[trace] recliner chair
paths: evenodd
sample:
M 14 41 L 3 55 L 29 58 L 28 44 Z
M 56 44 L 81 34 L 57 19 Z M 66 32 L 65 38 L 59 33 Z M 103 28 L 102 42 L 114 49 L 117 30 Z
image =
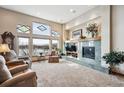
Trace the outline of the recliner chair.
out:
M 8 69 L 5 63 L 5 61 L 4 57 L 0 55 L 0 87 L 36 87 L 37 85 L 36 73 L 29 69 L 27 71 L 28 65 L 24 64 L 25 65 L 20 65 L 13 68 Z M 23 71 L 23 73 L 19 73 L 21 72 Z
M 5 59 L 6 61 L 6 65 L 9 67 L 11 67 L 24 64 L 28 64 L 29 68 L 31 68 L 32 63 L 31 58 L 27 56 L 23 57 L 18 57 L 14 50 L 10 50 L 12 51 L 6 53 Z

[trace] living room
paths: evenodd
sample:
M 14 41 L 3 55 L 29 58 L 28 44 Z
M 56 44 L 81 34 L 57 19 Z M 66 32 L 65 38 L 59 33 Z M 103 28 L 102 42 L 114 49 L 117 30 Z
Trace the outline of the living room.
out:
M 0 76 L 4 78 L 3 81 L 1 78 L 0 86 L 5 87 L 17 86 L 26 87 L 79 87 L 113 87 L 115 86 L 120 87 L 124 86 L 124 72 L 123 58 L 119 62 L 116 57 L 113 62 L 107 63 L 105 54 L 107 53 L 109 54 L 114 53 L 116 54 L 124 51 L 124 46 L 122 42 L 123 36 L 123 12 L 124 6 L 122 5 L 115 6 L 113 5 L 64 5 L 18 5 L 0 5 L 0 50 L 1 54 L 0 58 L 1 66 L 5 66 L 5 75 L 0 74 Z M 115 64 L 114 71 L 110 66 L 114 63 Z M 111 61 L 115 56 L 113 54 Z M 18 75 L 12 75 L 16 73 Z M 121 56 L 124 57 L 122 53 Z M 87 77 L 84 76 L 87 75 Z

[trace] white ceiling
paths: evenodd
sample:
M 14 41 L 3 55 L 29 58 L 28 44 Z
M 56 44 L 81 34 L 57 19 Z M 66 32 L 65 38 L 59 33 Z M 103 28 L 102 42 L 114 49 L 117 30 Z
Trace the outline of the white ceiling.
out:
M 77 17 L 91 9 L 95 7 L 96 6 L 90 5 L 91 6 L 87 5 L 4 5 L 2 6 L 1 4 L 0 8 L 1 7 L 15 11 L 19 12 L 33 16 L 45 19 L 59 23 L 61 23 L 62 24 L 67 22 Z M 70 9 L 74 9 L 76 12 L 74 13 L 70 12 Z

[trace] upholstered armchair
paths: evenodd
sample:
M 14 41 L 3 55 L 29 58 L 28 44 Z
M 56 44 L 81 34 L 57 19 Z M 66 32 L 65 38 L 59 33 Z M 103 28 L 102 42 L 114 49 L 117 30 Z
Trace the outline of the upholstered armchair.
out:
M 31 68 L 32 63 L 31 58 L 27 56 L 25 57 L 18 57 L 14 50 L 10 50 L 12 51 L 6 53 L 5 59 L 6 61 L 6 65 L 9 67 L 13 67 L 18 65 L 27 64 L 28 64 L 29 68 Z
M 5 63 L 5 61 L 4 57 L 0 55 L 0 87 L 35 87 L 37 86 L 36 73 L 31 70 L 27 70 L 28 66 L 29 65 L 23 64 L 25 65 L 20 65 L 13 68 L 8 69 Z M 23 74 L 22 72 L 23 70 Z

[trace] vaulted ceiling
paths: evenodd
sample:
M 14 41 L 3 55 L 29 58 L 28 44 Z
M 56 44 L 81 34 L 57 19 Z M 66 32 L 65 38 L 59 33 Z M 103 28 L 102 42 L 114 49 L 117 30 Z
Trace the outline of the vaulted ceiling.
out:
M 90 5 L 1 5 L 0 7 L 4 8 L 18 12 L 19 12 L 33 16 L 41 18 L 52 21 L 63 24 L 64 23 L 68 22 L 73 19 L 77 17 L 91 9 L 95 7 L 96 6 Z

